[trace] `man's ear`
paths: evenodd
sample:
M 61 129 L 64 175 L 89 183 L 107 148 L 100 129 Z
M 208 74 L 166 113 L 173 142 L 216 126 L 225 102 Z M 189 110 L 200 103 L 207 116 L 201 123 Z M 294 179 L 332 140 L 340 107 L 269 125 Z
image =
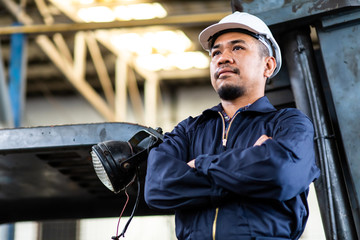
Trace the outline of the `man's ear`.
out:
M 269 78 L 270 78 L 270 77 L 273 73 L 276 67 L 276 62 L 275 58 L 271 56 L 270 58 L 270 56 L 265 58 L 265 61 L 266 65 L 265 63 L 264 77 Z

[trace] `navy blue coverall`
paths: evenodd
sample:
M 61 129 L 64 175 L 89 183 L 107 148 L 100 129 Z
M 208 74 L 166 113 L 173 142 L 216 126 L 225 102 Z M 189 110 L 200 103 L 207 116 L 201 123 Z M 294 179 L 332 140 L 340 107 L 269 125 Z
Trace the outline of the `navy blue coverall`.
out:
M 175 209 L 176 233 L 178 239 L 191 240 L 274 239 L 298 239 L 304 230 L 309 213 L 307 201 L 309 186 L 321 173 L 315 163 L 314 142 L 314 130 L 311 120 L 298 110 L 291 108 L 278 110 L 273 107 L 265 96 L 254 102 L 247 110 L 235 114 L 226 130 L 221 104 L 210 109 L 195 118 L 190 117 L 178 124 L 171 133 L 166 133 L 162 144 L 149 153 L 145 189 L 145 200 L 150 207 L 161 209 Z M 272 137 L 259 146 L 253 145 L 262 134 Z M 188 167 L 187 162 L 195 158 L 195 169 Z

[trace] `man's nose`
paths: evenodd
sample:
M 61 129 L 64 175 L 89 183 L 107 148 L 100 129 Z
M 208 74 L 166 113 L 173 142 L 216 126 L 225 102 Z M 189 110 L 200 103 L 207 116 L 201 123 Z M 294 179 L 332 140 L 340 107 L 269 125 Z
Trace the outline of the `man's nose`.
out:
M 219 65 L 230 63 L 233 63 L 234 61 L 232 54 L 228 51 L 224 51 L 221 55 L 219 59 L 218 64 Z

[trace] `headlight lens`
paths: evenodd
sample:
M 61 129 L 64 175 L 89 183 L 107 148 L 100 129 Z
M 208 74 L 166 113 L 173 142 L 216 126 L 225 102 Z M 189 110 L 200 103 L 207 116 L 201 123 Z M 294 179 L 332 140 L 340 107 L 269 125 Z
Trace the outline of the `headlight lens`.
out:
M 109 189 L 114 192 L 114 189 L 112 184 L 104 168 L 104 167 L 96 153 L 93 151 L 91 151 L 92 160 L 95 172 L 102 183 Z

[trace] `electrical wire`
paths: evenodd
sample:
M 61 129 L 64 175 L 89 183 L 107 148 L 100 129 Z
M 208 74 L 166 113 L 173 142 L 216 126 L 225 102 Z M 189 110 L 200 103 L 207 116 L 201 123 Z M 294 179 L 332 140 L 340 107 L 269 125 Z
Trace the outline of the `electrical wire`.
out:
M 116 236 L 120 236 L 118 234 L 120 223 L 120 221 L 122 217 L 124 211 L 129 201 L 129 194 L 127 192 L 127 187 L 125 190 L 125 194 L 127 198 L 124 206 L 118 220 L 116 232 Z
M 112 239 L 117 240 L 121 237 L 125 237 L 125 233 L 134 215 L 139 203 L 139 200 L 141 192 L 140 172 L 140 166 L 136 166 L 136 173 L 134 177 L 130 183 L 125 187 L 125 192 L 127 199 L 119 217 L 119 219 L 117 225 L 116 236 L 113 236 Z M 134 207 L 130 216 L 130 217 L 125 225 L 121 234 L 119 236 L 118 233 L 121 218 L 127 205 L 129 201 L 129 194 L 127 193 L 127 189 L 135 180 L 136 177 L 137 179 L 137 195 Z M 150 147 L 155 141 L 156 140 L 152 137 L 151 136 L 147 149 L 147 154 L 149 154 L 150 148 Z M 129 145 L 131 149 L 132 154 L 133 152 L 132 145 L 128 142 Z
M 135 176 L 137 179 L 137 195 L 134 207 L 133 208 L 132 212 L 120 235 L 118 235 L 119 226 L 121 218 L 126 207 L 129 201 L 129 196 L 127 192 L 127 188 L 125 188 L 125 193 L 127 197 L 127 199 L 119 218 L 117 226 L 116 236 L 113 236 L 112 239 L 117 240 L 119 240 L 120 237 L 125 237 L 125 233 L 131 221 L 132 220 L 139 203 L 139 200 L 141 191 L 141 187 L 139 173 L 139 167 L 137 167 Z M 130 185 L 129 183 L 128 187 Z

